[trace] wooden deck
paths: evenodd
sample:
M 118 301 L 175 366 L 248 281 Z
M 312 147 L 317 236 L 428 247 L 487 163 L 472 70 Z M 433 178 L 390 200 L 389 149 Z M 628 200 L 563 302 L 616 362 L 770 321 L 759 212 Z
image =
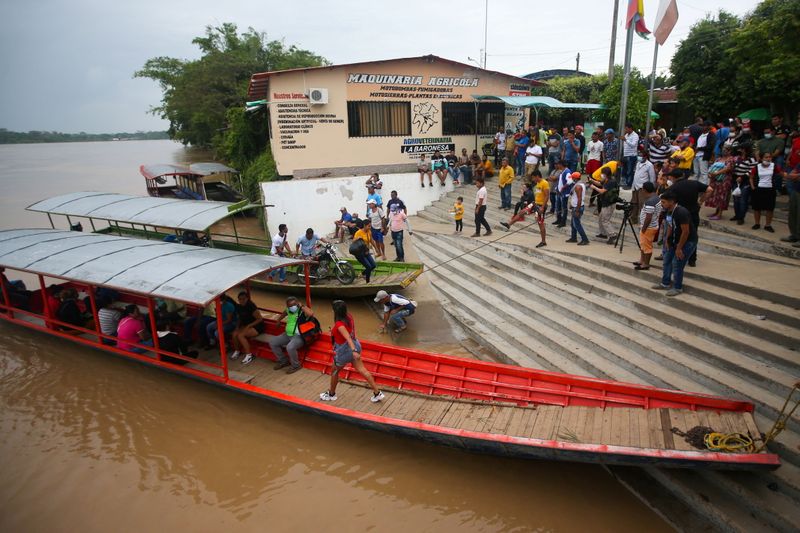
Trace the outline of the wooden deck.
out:
M 378 403 L 370 402 L 371 391 L 361 383 L 341 381 L 337 388 L 337 400 L 332 404 L 338 407 L 390 418 L 476 432 L 574 443 L 615 445 L 635 448 L 692 451 L 699 451 L 670 430 L 674 427 L 684 432 L 696 426 L 707 426 L 724 433 L 744 433 L 757 438 L 759 434 L 751 413 L 736 412 L 692 411 L 680 409 L 660 409 L 577 407 L 542 405 L 524 407 L 508 404 L 427 396 L 412 392 L 383 388 L 387 399 Z M 245 373 L 252 377 L 250 385 L 313 401 L 319 401 L 319 394 L 328 388 L 330 376 L 317 371 L 303 369 L 289 376 L 282 370 L 274 371 L 272 361 L 258 359 L 246 367 L 235 361 L 230 362 L 229 369 Z

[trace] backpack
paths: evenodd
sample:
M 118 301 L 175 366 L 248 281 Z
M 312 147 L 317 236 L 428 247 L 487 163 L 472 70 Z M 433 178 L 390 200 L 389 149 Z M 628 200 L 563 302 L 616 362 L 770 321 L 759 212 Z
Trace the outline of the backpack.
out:
M 349 253 L 354 256 L 358 257 L 367 253 L 369 249 L 366 243 L 363 239 L 359 238 L 354 240 L 351 244 L 349 248 Z
M 308 345 L 316 341 L 322 331 L 320 323 L 315 316 L 308 317 L 301 311 L 298 318 L 297 325 L 297 332 L 302 338 L 305 344 Z

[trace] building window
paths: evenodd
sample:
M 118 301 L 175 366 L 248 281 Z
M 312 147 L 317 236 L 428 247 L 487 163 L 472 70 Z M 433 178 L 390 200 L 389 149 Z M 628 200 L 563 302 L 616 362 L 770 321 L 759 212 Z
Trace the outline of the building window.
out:
M 442 121 L 443 135 L 475 135 L 475 103 L 464 103 L 442 102 Z M 505 117 L 505 103 L 489 102 L 482 102 L 478 104 L 477 123 L 477 134 L 484 135 L 494 134 L 498 129 L 504 125 Z
M 410 102 L 382 102 L 360 101 L 348 101 L 347 104 L 349 137 L 394 136 L 411 136 Z

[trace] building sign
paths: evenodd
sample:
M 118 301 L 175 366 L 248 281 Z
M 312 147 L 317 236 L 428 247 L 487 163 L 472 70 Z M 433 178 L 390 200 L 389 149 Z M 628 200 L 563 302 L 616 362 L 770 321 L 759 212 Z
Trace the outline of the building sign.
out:
M 509 96 L 530 96 L 531 92 L 530 86 L 522 84 L 511 83 L 509 87 Z
M 346 82 L 348 86 L 348 97 L 353 98 L 426 99 L 463 99 L 468 95 L 470 90 L 479 87 L 480 79 L 476 77 L 452 77 L 435 75 L 401 74 L 348 73 Z
M 431 138 L 405 138 L 400 148 L 400 152 L 408 155 L 413 158 L 423 153 L 427 154 L 431 154 L 437 151 L 444 153 L 455 149 L 455 144 L 450 137 L 435 137 Z
M 307 103 L 296 102 L 290 103 L 274 103 L 274 111 L 276 115 L 276 129 L 279 137 L 278 144 L 281 150 L 303 150 L 307 148 L 303 141 L 298 139 L 298 136 L 303 136 L 311 133 L 314 129 L 331 124 L 344 124 L 345 120 L 332 113 L 321 113 L 313 112 L 311 106 Z
M 507 132 L 509 130 L 514 132 L 519 128 L 524 128 L 525 124 L 525 114 L 523 109 L 519 107 L 505 105 L 505 118 L 504 127 Z

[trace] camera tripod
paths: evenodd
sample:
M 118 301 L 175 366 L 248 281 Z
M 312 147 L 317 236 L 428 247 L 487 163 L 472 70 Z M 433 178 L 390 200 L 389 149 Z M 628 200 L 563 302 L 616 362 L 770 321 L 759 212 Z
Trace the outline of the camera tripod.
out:
M 622 210 L 623 210 L 623 219 L 614 241 L 614 245 L 615 247 L 619 246 L 619 252 L 622 253 L 624 244 L 626 228 L 630 227 L 632 233 L 638 248 L 641 247 L 636 230 L 631 219 L 632 207 L 631 203 L 626 203 Z

